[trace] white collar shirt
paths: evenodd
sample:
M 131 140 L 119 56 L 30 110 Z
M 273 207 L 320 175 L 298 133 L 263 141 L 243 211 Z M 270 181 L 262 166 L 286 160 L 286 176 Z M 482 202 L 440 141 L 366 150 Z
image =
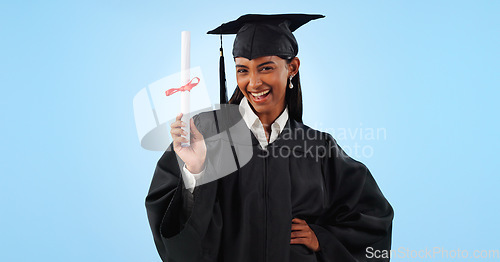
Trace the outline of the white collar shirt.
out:
M 277 139 L 278 135 L 282 132 L 289 117 L 287 106 L 281 114 L 271 125 L 271 132 L 269 142 L 268 142 L 266 137 L 265 132 L 263 125 L 258 117 L 254 112 L 250 106 L 246 97 L 243 97 L 239 105 L 239 111 L 247 126 L 252 132 L 255 136 L 263 149 L 267 148 L 268 144 L 273 142 Z

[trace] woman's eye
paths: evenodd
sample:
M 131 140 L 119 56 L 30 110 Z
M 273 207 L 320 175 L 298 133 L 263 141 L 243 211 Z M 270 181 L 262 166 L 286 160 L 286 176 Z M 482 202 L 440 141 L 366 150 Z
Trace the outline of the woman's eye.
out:
M 248 71 L 245 69 L 239 69 L 238 68 L 237 73 L 244 73 Z
M 261 71 L 268 71 L 274 69 L 271 67 L 265 67 L 261 68 Z

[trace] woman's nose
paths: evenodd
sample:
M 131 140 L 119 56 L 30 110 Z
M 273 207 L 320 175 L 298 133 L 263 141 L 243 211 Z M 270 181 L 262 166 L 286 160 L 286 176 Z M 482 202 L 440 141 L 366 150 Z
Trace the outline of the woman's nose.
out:
M 262 85 L 262 82 L 258 74 L 252 73 L 250 75 L 249 83 L 249 87 L 253 89 L 257 88 L 258 86 Z

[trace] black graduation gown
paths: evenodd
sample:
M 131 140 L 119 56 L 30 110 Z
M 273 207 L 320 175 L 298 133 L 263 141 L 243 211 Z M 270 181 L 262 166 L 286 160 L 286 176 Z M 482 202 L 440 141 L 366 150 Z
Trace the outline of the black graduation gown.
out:
M 306 262 L 311 261 L 369 261 L 366 250 L 369 246 L 375 250 L 390 250 L 393 213 L 392 208 L 379 189 L 373 177 L 363 164 L 347 156 L 329 134 L 314 130 L 290 118 L 276 141 L 270 144 L 266 150 L 262 150 L 257 140 L 246 126 L 251 138 L 250 143 L 239 143 L 241 133 L 231 131 L 232 149 L 226 138 L 218 137 L 237 122 L 244 123 L 236 109 L 226 115 L 219 110 L 215 112 L 202 113 L 194 118 L 196 126 L 204 136 L 208 152 L 204 180 L 191 194 L 184 186 L 180 169 L 183 164 L 172 149 L 172 144 L 158 162 L 146 200 L 147 213 L 157 249 L 163 261 L 176 262 L 207 261 L 251 262 L 260 261 Z M 315 253 L 303 245 L 290 244 L 292 218 L 304 219 L 317 236 L 321 250 Z M 233 163 L 235 171 L 221 178 L 216 179 L 221 170 L 221 163 Z M 241 161 L 238 153 L 245 149 L 253 151 L 251 158 Z M 236 171 L 238 162 L 245 163 Z M 388 261 L 388 259 L 379 259 L 375 261 Z M 234 158 L 233 149 L 238 157 Z

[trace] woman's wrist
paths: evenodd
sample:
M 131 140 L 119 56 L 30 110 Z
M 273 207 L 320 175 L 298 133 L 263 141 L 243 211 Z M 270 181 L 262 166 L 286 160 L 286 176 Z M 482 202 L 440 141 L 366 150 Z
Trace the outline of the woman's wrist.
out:
M 194 174 L 198 174 L 202 172 L 204 169 L 204 162 L 202 165 L 198 166 L 194 165 L 196 166 L 188 166 L 190 165 L 186 164 L 186 167 L 190 173 Z

